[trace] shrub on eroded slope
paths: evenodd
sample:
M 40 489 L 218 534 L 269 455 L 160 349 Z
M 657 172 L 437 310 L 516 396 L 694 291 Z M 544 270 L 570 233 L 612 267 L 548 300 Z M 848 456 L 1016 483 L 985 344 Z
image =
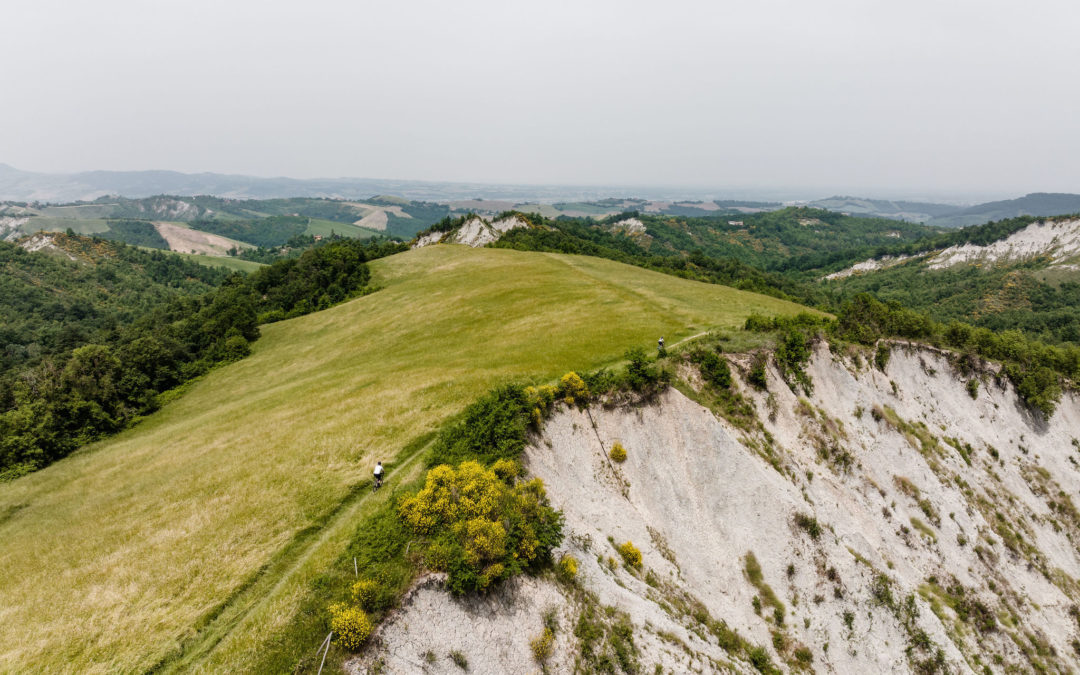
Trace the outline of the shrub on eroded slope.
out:
M 545 488 L 539 479 L 521 482 L 503 480 L 495 472 L 474 461 L 466 461 L 456 467 L 441 465 L 429 471 L 423 488 L 417 493 L 402 500 L 398 508 L 400 516 L 411 532 L 422 537 L 427 545 L 426 561 L 429 568 L 448 573 L 447 587 L 454 593 L 485 590 L 492 584 L 519 573 L 550 562 L 552 549 L 562 540 L 562 515 L 548 505 Z

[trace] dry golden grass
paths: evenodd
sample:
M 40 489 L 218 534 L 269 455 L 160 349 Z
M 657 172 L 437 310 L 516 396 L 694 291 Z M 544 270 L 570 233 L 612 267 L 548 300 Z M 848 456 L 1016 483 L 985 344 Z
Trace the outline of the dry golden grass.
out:
M 136 427 L 0 489 L 0 672 L 145 672 L 194 637 L 218 609 L 307 526 L 325 527 L 284 571 L 273 568 L 257 582 L 266 592 L 212 644 L 218 648 L 202 666 L 213 671 L 242 668 L 243 658 L 291 616 L 302 579 L 338 556 L 362 500 L 326 523 L 354 485 L 367 479 L 375 459 L 393 459 L 410 440 L 430 431 L 491 386 L 508 379 L 548 381 L 570 369 L 588 369 L 617 361 L 631 345 L 651 346 L 661 334 L 670 342 L 709 328 L 739 326 L 748 313 L 796 312 L 801 307 L 774 299 L 657 274 L 603 260 L 570 256 L 439 246 L 409 252 L 373 263 L 379 292 L 320 313 L 265 327 L 251 357 L 209 374 L 182 397 Z

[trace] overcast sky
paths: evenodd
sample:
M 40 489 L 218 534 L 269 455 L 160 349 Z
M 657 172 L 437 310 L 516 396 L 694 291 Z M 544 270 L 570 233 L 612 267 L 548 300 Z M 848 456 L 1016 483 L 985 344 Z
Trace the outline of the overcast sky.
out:
M 556 2 L 470 1 L 413 2 L 220 0 L 55 2 L 47 0 L 4 0 L 0 5 L 0 161 L 26 170 L 165 169 L 306 177 L 343 176 L 522 183 L 676 185 L 728 188 L 798 188 L 862 194 L 1021 194 L 1028 191 L 1080 191 L 1080 6 L 1075 0 L 803 0 Z

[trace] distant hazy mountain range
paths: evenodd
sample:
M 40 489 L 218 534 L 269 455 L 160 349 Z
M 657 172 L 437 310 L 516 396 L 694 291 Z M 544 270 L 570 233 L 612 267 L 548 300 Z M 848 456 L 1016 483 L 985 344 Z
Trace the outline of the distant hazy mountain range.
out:
M 574 202 L 623 197 L 661 198 L 671 200 L 708 199 L 710 191 L 677 188 L 657 189 L 599 186 L 524 185 L 353 178 L 298 179 L 282 177 L 271 178 L 212 173 L 189 174 L 172 171 L 93 171 L 65 174 L 54 174 L 23 171 L 0 163 L 0 200 L 63 203 L 90 201 L 109 194 L 137 198 L 159 195 L 189 196 L 204 195 L 250 199 L 300 197 L 362 199 L 376 195 L 397 195 L 411 200 L 446 201 L 472 199 L 551 202 L 560 201 Z
M 809 206 L 856 215 L 885 217 L 919 222 L 938 227 L 955 228 L 1028 215 L 1040 217 L 1080 213 L 1080 194 L 1058 193 L 1032 193 L 1016 199 L 989 202 L 970 206 L 961 206 L 933 203 L 883 200 L 844 196 L 839 196 L 810 202 Z
M 140 198 L 158 195 L 190 196 L 203 195 L 249 199 L 306 198 L 366 199 L 375 195 L 396 195 L 411 200 L 450 202 L 480 198 L 507 208 L 521 203 L 544 204 L 560 203 L 565 207 L 544 215 L 602 215 L 623 208 L 680 215 L 708 215 L 712 210 L 738 208 L 766 210 L 782 207 L 780 202 L 713 201 L 714 194 L 702 189 L 654 188 L 607 186 L 518 185 L 351 178 L 299 179 L 280 177 L 270 178 L 211 173 L 188 174 L 172 171 L 94 171 L 66 174 L 52 174 L 23 171 L 0 163 L 0 200 L 59 203 L 92 201 L 106 195 Z M 836 196 L 808 202 L 809 206 L 861 216 L 876 216 L 953 228 L 1023 215 L 1046 216 L 1080 213 L 1080 194 L 1056 193 L 1033 193 L 1017 199 L 989 202 L 972 206 L 914 201 L 872 199 L 848 196 Z M 629 198 L 643 198 L 651 204 L 614 203 Z

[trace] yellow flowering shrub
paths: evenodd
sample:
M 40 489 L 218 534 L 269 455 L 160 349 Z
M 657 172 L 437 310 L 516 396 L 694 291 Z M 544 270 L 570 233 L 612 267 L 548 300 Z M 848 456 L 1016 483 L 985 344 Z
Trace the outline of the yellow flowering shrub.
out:
M 378 586 L 375 581 L 368 579 L 361 579 L 352 584 L 350 591 L 353 601 L 366 609 L 371 609 L 377 593 Z
M 531 640 L 530 644 L 535 660 L 542 665 L 550 656 L 554 642 L 555 637 L 553 631 L 549 628 L 545 627 L 542 634 Z
M 566 403 L 572 405 L 576 402 L 583 402 L 588 399 L 589 393 L 588 389 L 582 378 L 572 370 L 561 377 L 560 382 L 559 391 Z
M 506 531 L 501 523 L 483 518 L 475 518 L 458 525 L 461 530 L 461 537 L 464 543 L 465 559 L 470 565 L 475 566 L 501 558 L 506 552 Z
M 444 465 L 429 470 L 423 488 L 414 495 L 402 499 L 397 511 L 403 523 L 415 533 L 427 537 L 425 560 L 430 569 L 449 572 L 448 587 L 453 591 L 482 590 L 494 582 L 549 559 L 551 549 L 561 541 L 562 516 L 549 507 L 543 482 L 537 479 L 515 484 L 520 466 L 512 460 L 499 460 L 489 469 L 474 461 L 463 462 L 456 467 Z
M 564 554 L 560 559 L 558 563 L 558 573 L 565 581 L 572 581 L 576 578 L 578 571 L 578 561 L 572 555 Z
M 335 603 L 329 607 L 331 618 L 331 629 L 334 633 L 338 642 L 344 647 L 352 651 L 359 649 L 372 633 L 373 625 L 368 615 L 362 609 L 340 603 Z
M 516 461 L 509 459 L 500 459 L 495 462 L 491 468 L 498 477 L 504 481 L 511 482 L 520 474 L 520 465 Z
M 629 540 L 616 548 L 622 557 L 627 567 L 631 567 L 640 569 L 642 565 L 642 555 L 639 549 L 633 545 Z
M 540 427 L 544 418 L 550 411 L 551 407 L 559 393 L 558 388 L 547 385 L 537 387 L 531 386 L 525 387 L 523 391 L 527 405 L 530 410 L 530 418 L 531 422 L 536 428 Z
M 399 512 L 403 520 L 418 533 L 431 533 L 438 528 L 458 521 L 481 517 L 493 518 L 497 513 L 506 486 L 496 475 L 494 471 L 485 468 L 476 461 L 463 462 L 457 469 L 447 465 L 438 466 L 428 472 L 424 486 L 419 493 L 402 501 Z
M 609 455 L 612 460 L 618 463 L 622 463 L 626 460 L 627 456 L 626 450 L 620 442 L 615 442 L 612 446 Z

